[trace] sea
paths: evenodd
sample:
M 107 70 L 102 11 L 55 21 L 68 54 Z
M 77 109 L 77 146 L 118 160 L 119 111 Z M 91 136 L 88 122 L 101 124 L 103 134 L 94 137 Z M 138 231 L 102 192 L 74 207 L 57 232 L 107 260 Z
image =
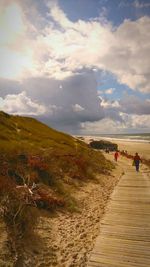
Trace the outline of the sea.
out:
M 110 139 L 119 140 L 123 140 L 135 142 L 143 142 L 150 143 L 150 133 L 136 133 L 134 134 L 98 134 L 90 135 L 92 139 L 93 138 L 94 140 L 94 136 L 95 137 L 99 139 L 100 138 L 104 138 L 110 140 Z

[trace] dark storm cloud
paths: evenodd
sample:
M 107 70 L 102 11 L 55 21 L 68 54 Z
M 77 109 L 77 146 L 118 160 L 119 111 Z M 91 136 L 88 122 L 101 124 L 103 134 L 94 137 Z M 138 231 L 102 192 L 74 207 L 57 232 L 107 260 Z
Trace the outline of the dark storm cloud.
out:
M 40 100 L 40 102 L 48 107 L 53 107 L 53 112 L 48 112 L 45 118 L 47 123 L 52 123 L 58 122 L 65 125 L 75 123 L 87 121 L 93 121 L 100 120 L 103 116 L 103 108 L 100 107 L 100 102 L 97 95 L 96 86 L 96 82 L 93 74 L 85 73 L 86 74 L 76 75 L 68 78 L 62 81 L 52 79 L 38 78 L 34 78 L 26 80 L 25 85 L 27 91 L 27 95 L 31 97 L 34 100 Z
M 21 92 L 22 90 L 21 84 L 17 81 L 5 79 L 1 78 L 0 81 L 0 97 L 4 98 L 6 96 L 9 94 L 17 94 Z
M 121 113 L 142 115 L 146 114 L 150 114 L 150 102 L 139 98 L 133 95 L 127 96 L 129 95 L 124 96 L 121 100 L 116 101 L 112 101 L 106 98 L 99 98 L 97 94 L 97 85 L 96 80 L 92 72 L 86 70 L 85 72 L 68 78 L 64 80 L 58 80 L 40 77 L 28 78 L 21 83 L 2 79 L 0 81 L 0 95 L 4 100 L 7 99 L 7 107 L 12 106 L 13 112 L 18 99 L 25 107 L 25 111 L 27 115 L 31 114 L 30 108 L 32 105 L 35 109 L 33 116 L 52 127 L 65 132 L 75 133 L 79 133 L 81 129 L 81 123 L 88 122 L 94 122 L 99 121 L 104 117 L 123 123 L 124 121 Z M 14 103 L 14 96 L 13 97 L 13 104 L 11 95 L 17 95 Z M 15 109 L 17 111 L 17 104 Z M 10 95 L 8 99 L 7 95 Z
M 124 112 L 130 114 L 135 114 L 139 115 L 150 114 L 150 102 L 147 101 L 139 98 L 136 96 L 132 95 L 128 95 L 126 96 L 119 102 L 121 107 L 123 113 Z

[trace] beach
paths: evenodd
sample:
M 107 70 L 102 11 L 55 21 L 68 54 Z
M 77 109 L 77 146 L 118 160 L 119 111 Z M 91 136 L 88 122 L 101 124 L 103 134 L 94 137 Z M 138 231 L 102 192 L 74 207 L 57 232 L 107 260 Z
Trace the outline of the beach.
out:
M 111 142 L 114 143 L 118 144 L 118 150 L 120 151 L 124 150 L 128 152 L 128 154 L 134 155 L 137 152 L 141 157 L 146 159 L 150 159 L 150 143 L 146 141 L 142 140 L 130 140 L 113 138 L 92 136 L 84 136 L 83 139 L 86 143 L 90 143 L 90 140 L 98 140 L 96 141 L 102 140 L 106 140 Z
M 118 148 L 120 151 L 123 150 L 127 150 L 128 154 L 132 154 L 133 155 L 137 152 L 141 157 L 146 159 L 150 159 L 150 143 L 138 142 L 126 141 L 122 141 L 118 140 L 116 143 L 118 144 Z

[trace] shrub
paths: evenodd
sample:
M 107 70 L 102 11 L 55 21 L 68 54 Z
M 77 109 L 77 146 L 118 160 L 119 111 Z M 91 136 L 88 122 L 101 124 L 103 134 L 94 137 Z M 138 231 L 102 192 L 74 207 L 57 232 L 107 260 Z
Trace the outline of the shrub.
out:
M 15 265 L 22 257 L 23 253 L 23 249 L 21 245 L 21 240 L 23 240 L 26 236 L 30 235 L 30 237 L 33 233 L 34 228 L 37 222 L 38 214 L 37 209 L 33 205 L 33 201 L 30 196 L 27 188 L 20 186 L 22 187 L 17 188 L 14 182 L 9 178 L 5 176 L 0 176 L 0 215 L 3 219 L 6 225 L 7 233 L 8 233 L 9 247 L 11 251 L 13 257 L 14 265 L 12 266 L 21 266 L 19 265 Z
M 38 207 L 44 208 L 48 210 L 51 210 L 57 207 L 57 206 L 61 206 L 60 207 L 65 205 L 65 201 L 61 198 L 55 195 L 54 195 L 53 191 L 49 189 L 45 186 L 46 187 L 42 187 L 37 190 L 37 194 L 34 198 L 36 202 Z
M 17 188 L 14 182 L 10 179 L 6 177 L 0 177 L 0 206 L 1 216 L 3 216 L 5 222 L 8 227 L 16 236 L 20 236 L 20 237 L 24 236 L 27 232 L 32 231 L 35 225 L 37 219 L 37 215 L 35 211 L 34 204 L 34 203 L 31 197 L 27 188 L 23 187 L 21 187 Z
M 89 143 L 91 144 L 89 144 L 92 148 L 97 149 L 109 149 L 110 151 L 114 151 L 118 149 L 118 145 L 114 143 L 112 143 L 108 141 L 101 140 L 99 141 L 93 141 Z
M 49 169 L 48 168 L 48 164 L 47 166 L 46 162 L 44 162 L 44 158 L 42 158 L 38 156 L 30 156 L 28 160 L 28 165 L 34 169 L 37 170 L 42 170 L 40 171 L 45 170 Z

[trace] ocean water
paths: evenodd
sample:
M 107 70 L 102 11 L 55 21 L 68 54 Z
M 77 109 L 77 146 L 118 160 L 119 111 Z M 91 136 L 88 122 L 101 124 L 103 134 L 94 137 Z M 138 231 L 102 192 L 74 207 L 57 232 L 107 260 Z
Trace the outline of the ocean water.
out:
M 135 134 L 101 134 L 93 135 L 93 140 L 94 138 L 94 136 L 98 138 L 104 138 L 109 140 L 110 139 L 119 140 L 123 140 L 135 142 L 146 142 L 150 143 L 150 133 L 139 133 Z

